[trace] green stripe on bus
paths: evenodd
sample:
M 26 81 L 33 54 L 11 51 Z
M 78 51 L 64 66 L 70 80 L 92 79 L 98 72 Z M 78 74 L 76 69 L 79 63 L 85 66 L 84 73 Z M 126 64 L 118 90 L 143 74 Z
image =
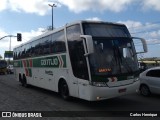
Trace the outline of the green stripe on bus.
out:
M 31 68 L 28 69 L 29 75 L 29 77 L 32 77 L 32 72 Z
M 16 67 L 22 67 L 22 61 L 20 60 L 18 61 L 14 61 L 14 62 L 13 66 Z
M 37 58 L 29 59 L 33 61 L 32 62 L 33 66 L 30 66 L 30 61 L 26 59 L 27 60 L 23 60 L 26 61 L 26 66 L 27 68 L 32 67 L 43 67 L 41 68 L 46 67 L 61 68 L 65 68 L 67 67 L 66 62 L 66 55 L 63 55 L 59 56 L 55 56 L 49 57 Z M 14 61 L 14 67 L 26 67 L 22 65 L 22 60 L 17 60 L 19 61 Z
M 43 58 L 33 59 L 33 67 L 52 67 L 57 68 L 62 67 L 66 67 L 66 56 L 65 55 L 63 56 L 59 56 L 63 59 L 59 59 L 58 56 L 48 57 Z

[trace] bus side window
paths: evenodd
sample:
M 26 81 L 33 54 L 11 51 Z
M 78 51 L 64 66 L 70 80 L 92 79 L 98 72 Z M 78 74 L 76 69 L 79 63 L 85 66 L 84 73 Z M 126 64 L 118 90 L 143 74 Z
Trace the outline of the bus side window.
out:
M 88 75 L 88 71 L 87 66 L 86 59 L 84 55 L 85 54 L 84 50 L 83 41 L 80 37 L 81 33 L 80 27 L 77 23 L 77 25 L 74 25 L 67 28 L 67 36 L 68 44 L 70 59 L 73 72 L 74 76 L 78 78 L 81 78 L 87 80 L 89 79 Z
M 64 34 L 64 30 L 57 32 L 52 35 L 52 40 L 50 48 L 51 53 L 65 52 L 66 51 L 65 38 Z

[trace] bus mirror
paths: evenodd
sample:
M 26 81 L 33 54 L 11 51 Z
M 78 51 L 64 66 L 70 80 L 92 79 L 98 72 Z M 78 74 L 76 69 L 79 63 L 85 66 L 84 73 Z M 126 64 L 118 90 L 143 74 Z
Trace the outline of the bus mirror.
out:
M 93 53 L 94 51 L 94 47 L 93 43 L 92 36 L 88 35 L 80 35 L 81 38 L 84 38 L 87 48 L 87 52 L 88 51 L 85 55 L 86 56 Z
M 136 43 L 137 41 L 138 40 L 142 41 L 141 42 L 143 47 L 143 51 L 139 51 L 135 53 L 138 54 L 149 52 L 148 51 L 147 44 L 145 39 L 136 37 L 133 37 L 131 38 L 137 40 L 135 41 Z M 141 46 L 139 42 L 139 41 L 138 42 L 138 45 Z M 135 48 L 136 46 L 136 45 L 135 43 Z

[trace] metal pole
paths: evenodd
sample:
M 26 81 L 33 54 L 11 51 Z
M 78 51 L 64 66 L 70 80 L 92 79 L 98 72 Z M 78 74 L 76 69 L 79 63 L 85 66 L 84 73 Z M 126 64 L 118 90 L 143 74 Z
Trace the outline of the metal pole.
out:
M 1 37 L 0 40 L 1 40 L 7 37 L 10 37 L 9 50 L 10 52 L 11 50 L 11 37 L 16 37 L 18 36 L 10 35 L 6 35 L 8 36 Z M 4 58 L 5 60 L 5 56 L 4 54 Z M 9 60 L 10 62 L 10 57 Z
M 52 31 L 53 29 L 53 5 L 52 7 Z
M 1 37 L 0 40 L 1 40 L 7 37 L 16 37 L 18 36 L 10 35 L 6 35 L 8 36 Z
M 9 50 L 10 52 L 11 50 L 11 36 L 9 36 L 10 38 Z M 9 56 L 8 64 L 10 64 L 10 58 Z
M 52 7 L 52 31 L 54 27 L 53 20 L 53 11 L 54 7 L 58 7 L 54 4 L 52 6 L 51 4 L 47 4 L 51 7 Z
M 10 35 L 10 40 L 9 51 L 11 51 L 11 37 Z

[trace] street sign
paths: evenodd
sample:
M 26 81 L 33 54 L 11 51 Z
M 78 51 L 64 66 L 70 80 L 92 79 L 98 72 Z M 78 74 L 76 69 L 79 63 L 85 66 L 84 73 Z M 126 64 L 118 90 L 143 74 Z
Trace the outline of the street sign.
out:
M 13 51 L 5 51 L 4 55 L 6 59 L 7 58 L 13 58 Z

